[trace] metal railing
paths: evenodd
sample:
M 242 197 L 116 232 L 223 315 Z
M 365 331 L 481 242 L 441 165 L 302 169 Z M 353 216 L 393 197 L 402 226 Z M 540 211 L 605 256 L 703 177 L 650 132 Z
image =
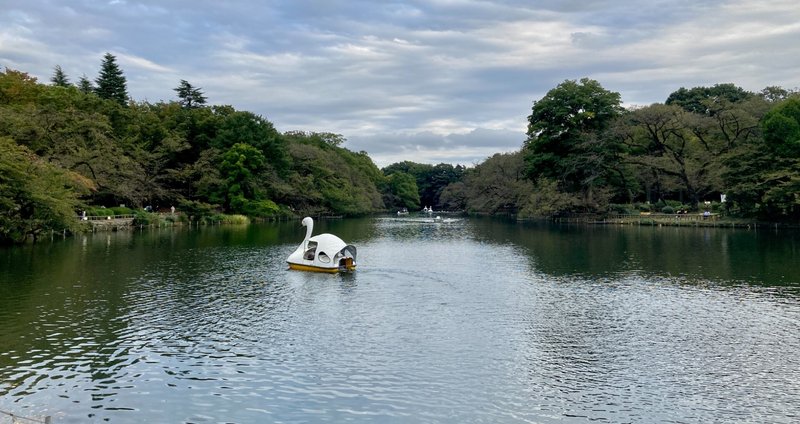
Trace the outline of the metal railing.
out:
M 77 216 L 78 221 L 79 220 L 96 221 L 100 220 L 129 219 L 134 219 L 136 215 L 130 214 L 125 215 L 116 215 L 94 216 Z
M 714 213 L 705 214 L 703 213 L 693 213 L 679 214 L 675 213 L 671 214 L 657 213 L 646 213 L 644 214 L 615 214 L 607 215 L 605 219 L 608 220 L 636 219 L 647 220 L 645 219 L 662 220 L 689 221 L 714 221 L 719 219 L 721 215 Z

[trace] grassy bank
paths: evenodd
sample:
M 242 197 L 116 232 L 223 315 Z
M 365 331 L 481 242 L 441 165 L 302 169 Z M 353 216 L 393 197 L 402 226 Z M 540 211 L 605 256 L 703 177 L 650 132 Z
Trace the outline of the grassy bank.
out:
M 606 217 L 600 217 L 593 219 L 587 219 L 585 222 L 593 224 L 608 225 L 632 225 L 655 226 L 702 227 L 743 228 L 799 228 L 799 224 L 761 222 L 745 219 L 731 218 L 716 214 L 707 215 L 697 214 L 641 214 L 639 215 L 610 215 Z

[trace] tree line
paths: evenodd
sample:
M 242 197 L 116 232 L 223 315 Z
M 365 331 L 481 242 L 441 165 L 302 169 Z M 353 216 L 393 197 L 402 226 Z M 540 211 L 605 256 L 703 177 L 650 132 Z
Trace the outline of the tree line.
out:
M 339 133 L 294 131 L 279 133 L 270 121 L 261 116 L 226 105 L 208 105 L 203 90 L 182 79 L 174 90 L 177 100 L 153 103 L 132 101 L 127 91 L 125 76 L 112 54 L 105 54 L 97 78 L 91 82 L 85 75 L 74 85 L 58 65 L 49 84 L 42 84 L 26 73 L 6 68 L 0 75 L 0 243 L 19 242 L 52 231 L 79 231 L 76 217 L 82 210 L 123 205 L 136 209 L 168 209 L 172 206 L 194 218 L 220 213 L 270 219 L 307 215 L 360 215 L 402 208 L 416 209 L 423 202 L 436 204 L 441 186 L 456 180 L 463 167 L 414 164 L 416 176 L 401 172 L 380 170 L 365 152 L 353 152 L 341 146 L 345 140 Z
M 706 87 L 682 88 L 670 94 L 664 103 L 625 108 L 621 106 L 620 94 L 606 90 L 596 81 L 585 78 L 580 80 L 566 80 L 534 103 L 528 119 L 528 137 L 518 152 L 495 155 L 466 173 L 463 180 L 446 188 L 441 197 L 453 207 L 481 213 L 508 213 L 523 217 L 544 217 L 578 213 L 697 211 L 711 209 L 731 216 L 768 221 L 797 223 L 800 219 L 800 93 L 778 87 L 768 87 L 756 94 L 729 83 Z
M 208 105 L 203 90 L 182 79 L 174 89 L 176 100 L 153 103 L 134 101 L 128 94 L 125 77 L 114 56 L 106 53 L 94 82 L 83 76 L 74 84 L 58 65 L 48 85 L 41 83 L 26 73 L 6 68 L 0 75 L 0 243 L 19 242 L 49 231 L 78 231 L 76 216 L 79 211 L 98 206 L 165 209 L 171 206 L 194 218 L 220 212 L 269 219 L 307 215 L 359 215 L 401 209 L 417 210 L 424 206 L 486 214 L 511 214 L 522 217 L 541 217 L 580 212 L 605 212 L 622 207 L 656 208 L 669 204 L 698 209 L 701 202 L 726 196 L 725 208 L 728 213 L 757 219 L 796 220 L 800 217 L 800 99 L 796 93 L 777 87 L 770 87 L 753 94 L 731 84 L 677 90 L 662 104 L 623 109 L 619 94 L 606 90 L 594 80 L 566 81 L 532 104 L 527 137 L 518 152 L 498 154 L 471 168 L 446 164 L 432 165 L 403 161 L 379 169 L 365 152 L 353 152 L 343 147 L 344 136 L 327 132 L 279 131 L 264 117 L 226 105 Z

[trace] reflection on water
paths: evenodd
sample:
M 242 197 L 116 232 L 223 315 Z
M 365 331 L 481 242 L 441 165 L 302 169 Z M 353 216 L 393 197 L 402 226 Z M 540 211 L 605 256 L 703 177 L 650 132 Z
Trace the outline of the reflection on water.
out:
M 511 244 L 525 248 L 539 271 L 554 275 L 584 275 L 594 278 L 622 273 L 637 273 L 652 276 L 686 276 L 690 282 L 705 279 L 715 280 L 721 283 L 744 282 L 760 285 L 784 285 L 797 286 L 800 282 L 800 276 L 794 265 L 800 257 L 800 233 L 795 231 L 743 230 L 712 228 L 628 226 L 556 226 L 533 223 L 513 225 L 497 220 L 486 220 L 475 226 L 476 238 L 492 243 Z
M 800 276 L 792 269 L 799 259 L 797 234 L 709 229 L 633 227 L 560 227 L 471 219 L 446 223 L 388 219 L 318 221 L 314 233 L 331 232 L 359 246 L 359 270 L 353 274 L 333 275 L 287 271 L 284 259 L 302 239 L 305 229 L 296 223 L 100 234 L 0 252 L 0 410 L 38 416 L 51 415 L 58 422 L 453 422 L 796 422 L 800 392 Z

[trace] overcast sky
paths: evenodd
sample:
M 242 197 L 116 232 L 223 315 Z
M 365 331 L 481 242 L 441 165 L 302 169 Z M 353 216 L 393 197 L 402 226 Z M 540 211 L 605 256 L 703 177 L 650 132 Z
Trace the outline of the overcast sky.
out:
M 174 89 L 183 78 L 204 91 L 210 104 L 226 104 L 264 116 L 280 131 L 301 130 L 343 134 L 348 149 L 368 152 L 379 167 L 405 160 L 427 163 L 476 164 L 495 153 L 519 150 L 525 138 L 526 118 L 534 101 L 566 79 L 593 78 L 609 90 L 619 92 L 625 105 L 644 105 L 662 101 L 677 88 L 732 83 L 755 92 L 772 85 L 795 89 L 800 83 L 800 4 L 795 0 L 485 0 L 369 1 L 357 0 L 231 0 L 0 0 L 0 66 L 29 73 L 47 83 L 59 64 L 73 83 L 83 75 L 95 80 L 105 51 L 114 54 L 126 77 L 131 98 L 153 102 L 176 99 Z

